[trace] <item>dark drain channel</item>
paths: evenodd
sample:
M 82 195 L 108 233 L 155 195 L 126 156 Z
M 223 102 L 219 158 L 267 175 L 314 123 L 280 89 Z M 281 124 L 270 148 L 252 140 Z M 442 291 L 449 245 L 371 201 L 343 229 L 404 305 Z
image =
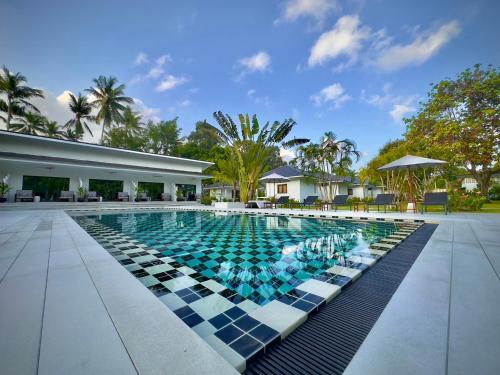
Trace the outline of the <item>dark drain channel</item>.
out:
M 341 294 L 315 314 L 283 341 L 247 366 L 246 374 L 342 374 L 368 334 L 396 290 L 436 228 L 435 224 L 424 224 L 403 242 L 363 275 L 360 279 L 343 290 Z

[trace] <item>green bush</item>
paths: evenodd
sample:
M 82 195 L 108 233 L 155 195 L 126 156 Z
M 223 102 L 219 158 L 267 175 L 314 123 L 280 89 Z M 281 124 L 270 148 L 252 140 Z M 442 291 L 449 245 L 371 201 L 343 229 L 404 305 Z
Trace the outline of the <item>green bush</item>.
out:
M 479 211 L 484 204 L 488 200 L 482 196 L 477 191 L 467 192 L 459 189 L 457 190 L 453 190 L 449 192 L 449 203 L 451 211 Z
M 203 196 L 201 199 L 201 204 L 206 205 L 211 205 L 212 203 L 212 198 L 209 196 Z
M 496 182 L 490 187 L 489 192 L 489 199 L 492 200 L 500 200 L 500 183 Z

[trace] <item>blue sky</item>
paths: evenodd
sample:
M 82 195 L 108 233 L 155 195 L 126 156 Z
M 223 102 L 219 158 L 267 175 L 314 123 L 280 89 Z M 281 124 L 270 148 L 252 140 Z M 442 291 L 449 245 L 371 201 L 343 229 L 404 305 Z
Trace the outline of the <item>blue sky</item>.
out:
M 338 136 L 354 139 L 365 156 L 360 164 L 367 162 L 387 140 L 399 137 L 405 131 L 401 118 L 410 115 L 425 97 L 431 83 L 455 74 L 476 63 L 499 65 L 500 59 L 498 15 L 500 11 L 500 2 L 491 0 L 397 1 L 333 0 L 247 1 L 52 1 L 0 0 L 0 64 L 26 75 L 31 85 L 45 89 L 47 98 L 37 104 L 43 112 L 63 123 L 68 115 L 63 91 L 79 92 L 90 86 L 92 78 L 102 75 L 113 75 L 127 85 L 127 94 L 137 100 L 135 108 L 149 118 L 170 119 L 177 116 L 185 136 L 192 130 L 197 120 L 212 119 L 212 113 L 219 109 L 236 117 L 238 113 L 256 113 L 261 121 L 294 118 L 298 124 L 293 135 L 317 140 L 325 131 L 334 131 Z

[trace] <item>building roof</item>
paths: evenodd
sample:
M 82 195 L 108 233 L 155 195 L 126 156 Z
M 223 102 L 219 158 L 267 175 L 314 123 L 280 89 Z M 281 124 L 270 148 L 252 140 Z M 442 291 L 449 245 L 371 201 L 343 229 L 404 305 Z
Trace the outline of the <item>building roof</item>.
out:
M 91 143 L 70 141 L 42 136 L 25 134 L 3 130 L 0 130 L 0 137 L 30 141 L 38 143 L 42 146 L 46 145 L 48 146 L 52 144 L 65 145 L 71 147 L 89 149 L 95 149 L 96 152 L 104 152 L 116 154 L 126 154 L 130 156 L 134 154 L 146 158 L 157 159 L 168 161 L 201 166 L 207 168 L 215 163 L 205 161 L 157 154 L 111 147 Z
M 295 177 L 299 178 L 301 177 L 305 177 L 309 174 L 304 174 L 301 170 L 295 167 L 289 165 L 285 165 L 274 169 L 267 172 L 264 176 L 265 177 L 274 173 L 280 175 L 284 177 L 291 178 Z M 332 176 L 332 181 L 337 182 L 344 182 L 349 183 L 354 180 L 349 176 Z M 314 176 L 308 175 L 312 177 L 318 178 L 318 174 Z

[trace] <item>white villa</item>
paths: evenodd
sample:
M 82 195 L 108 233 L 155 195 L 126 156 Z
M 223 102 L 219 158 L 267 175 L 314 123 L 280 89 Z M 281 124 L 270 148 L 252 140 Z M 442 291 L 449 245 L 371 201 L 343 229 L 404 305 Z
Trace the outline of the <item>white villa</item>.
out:
M 159 200 L 164 192 L 163 198 L 168 197 L 172 200 L 194 200 L 202 194 L 202 179 L 211 177 L 203 171 L 214 163 L 107 147 L 101 145 L 63 140 L 4 131 L 0 131 L 0 179 L 8 175 L 8 183 L 11 189 L 7 196 L 7 201 L 13 201 L 17 190 L 30 190 L 42 201 L 57 200 L 61 191 L 72 191 L 76 193 L 81 181 L 83 186 L 89 191 L 95 191 L 104 200 L 114 200 L 119 192 L 126 192 L 133 197 L 135 185 L 147 192 L 152 200 Z
M 209 196 L 219 201 L 232 201 L 234 193 L 233 192 L 233 186 L 228 184 L 220 183 L 216 183 L 203 186 L 203 190 L 204 194 Z M 239 191 L 239 187 L 237 185 L 236 190 L 236 197 L 238 198 Z
M 276 168 L 266 173 L 264 177 L 272 174 L 276 174 L 288 180 L 280 183 L 272 183 L 268 182 L 265 184 L 266 196 L 269 197 L 275 196 L 278 198 L 281 196 L 287 196 L 291 199 L 302 201 L 308 196 L 317 196 L 323 200 L 319 184 L 315 182 L 315 178 L 307 177 L 297 168 L 288 165 Z M 350 177 L 335 177 L 336 190 L 336 194 L 348 195 L 351 197 L 357 197 L 361 198 L 370 197 L 374 197 L 378 194 L 383 192 L 383 188 L 367 184 L 362 186 L 357 179 L 353 179 Z

